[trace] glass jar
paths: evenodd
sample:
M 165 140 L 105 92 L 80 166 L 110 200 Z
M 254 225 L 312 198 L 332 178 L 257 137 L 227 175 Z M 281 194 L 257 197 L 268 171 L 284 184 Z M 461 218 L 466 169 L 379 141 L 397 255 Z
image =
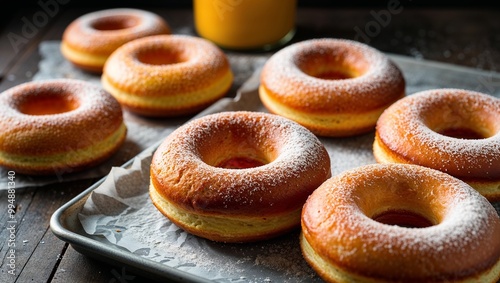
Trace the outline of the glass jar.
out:
M 295 17 L 297 4 L 297 0 L 193 0 L 194 18 L 196 31 L 200 36 L 213 42 L 222 48 L 237 50 L 269 50 L 283 45 L 290 41 L 295 33 Z

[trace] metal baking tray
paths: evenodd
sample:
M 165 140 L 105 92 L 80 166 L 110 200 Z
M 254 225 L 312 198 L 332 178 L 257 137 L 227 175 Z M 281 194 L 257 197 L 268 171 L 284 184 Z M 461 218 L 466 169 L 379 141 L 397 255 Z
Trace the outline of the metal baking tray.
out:
M 107 244 L 95 236 L 87 234 L 80 223 L 78 215 L 87 199 L 93 191 L 103 183 L 106 177 L 104 177 L 54 212 L 51 218 L 50 225 L 51 229 L 56 236 L 62 240 L 68 243 L 77 251 L 88 256 L 111 264 L 117 266 L 126 266 L 128 270 L 142 276 L 156 280 L 163 280 L 167 279 L 176 282 L 213 282 L 203 278 L 141 257 L 133 254 L 126 250 L 111 244 Z M 121 166 L 125 168 L 130 166 L 133 159 Z
M 105 241 L 100 238 L 86 233 L 80 223 L 78 216 L 85 202 L 92 192 L 104 182 L 105 177 L 97 182 L 54 212 L 51 218 L 50 226 L 54 234 L 62 240 L 68 243 L 77 251 L 87 256 L 119 266 L 126 266 L 130 271 L 142 276 L 158 280 L 169 280 L 175 282 L 214 282 L 198 274 L 194 274 L 147 259 Z M 419 60 L 403 56 L 388 54 L 402 70 L 407 82 L 407 95 L 420 91 L 435 88 L 463 88 L 487 93 L 500 98 L 500 74 L 431 61 Z M 255 111 L 261 111 L 261 108 L 257 109 L 253 106 L 258 105 L 258 97 L 255 93 L 255 85 L 258 81 L 258 73 L 249 80 L 248 89 L 242 86 L 242 91 L 233 99 L 225 98 L 218 102 L 217 108 L 222 111 L 246 110 Z M 340 145 L 346 151 L 353 150 L 357 145 L 352 145 L 352 139 L 347 138 L 342 141 Z M 152 152 L 158 147 L 161 141 L 147 149 Z M 298 231 L 286 236 L 293 238 L 298 237 Z M 365 135 L 364 145 L 371 139 L 371 135 Z M 308 281 L 319 281 L 317 277 L 311 277 L 309 273 Z M 132 164 L 133 159 L 121 166 L 127 168 Z M 333 172 L 341 171 L 345 168 L 338 167 L 332 168 Z M 263 243 L 252 243 L 249 247 L 257 247 Z M 244 97 L 240 95 L 243 91 L 249 94 Z M 242 274 L 242 283 L 248 277 Z M 365 146 L 365 153 L 371 149 Z M 330 142 L 329 138 L 321 141 Z M 494 205 L 498 211 L 498 203 Z M 269 278 L 262 281 L 269 282 Z M 216 242 L 211 245 L 218 245 Z

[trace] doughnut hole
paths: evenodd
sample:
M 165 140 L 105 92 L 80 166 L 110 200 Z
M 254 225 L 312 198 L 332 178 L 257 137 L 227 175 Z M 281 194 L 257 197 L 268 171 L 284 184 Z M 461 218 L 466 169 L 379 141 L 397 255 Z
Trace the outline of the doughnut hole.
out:
M 298 55 L 295 59 L 295 63 L 301 71 L 308 75 L 319 79 L 330 80 L 340 80 L 356 78 L 367 72 L 368 68 L 368 63 L 362 54 L 352 50 L 349 52 L 340 48 L 331 47 L 333 48 L 320 48 L 317 50 L 308 50 L 302 54 Z
M 219 132 L 214 133 L 211 137 L 200 144 L 199 149 L 199 153 L 202 161 L 210 166 L 228 169 L 244 169 L 258 167 L 270 163 L 275 160 L 278 154 L 274 148 L 277 148 L 273 145 L 258 133 L 256 129 L 252 129 L 236 127 L 230 127 L 229 131 L 220 129 Z
M 113 16 L 103 17 L 95 20 L 90 24 L 93 29 L 101 31 L 110 31 L 121 30 L 131 28 L 137 26 L 140 22 L 138 17 L 130 15 L 128 16 Z
M 172 48 L 164 47 L 151 47 L 153 48 L 148 48 L 140 51 L 137 55 L 137 60 L 144 64 L 153 65 L 169 65 L 176 64 L 188 61 L 187 56 L 184 52 L 179 51 Z
M 488 110 L 483 109 L 476 105 L 465 105 L 454 101 L 443 105 L 436 106 L 437 111 L 427 111 L 430 113 L 423 113 L 424 122 L 428 128 L 439 134 L 453 138 L 464 139 L 483 139 L 491 137 L 500 131 L 500 122 L 499 124 L 497 115 L 491 115 Z
M 78 108 L 80 104 L 76 98 L 72 95 L 67 93 L 51 92 L 42 92 L 31 95 L 25 95 L 18 105 L 18 110 L 22 113 L 28 115 L 48 115 L 59 114 L 72 111 Z
M 390 210 L 379 213 L 381 214 L 372 216 L 371 218 L 376 221 L 384 224 L 410 228 L 423 228 L 433 226 L 434 224 L 424 216 L 417 214 L 411 211 L 401 210 Z
M 423 228 L 433 226 L 439 224 L 443 219 L 446 212 L 446 203 L 438 203 L 436 195 L 442 194 L 443 189 L 440 189 L 441 184 L 436 183 L 432 184 L 420 184 L 412 183 L 401 180 L 391 180 L 387 179 L 379 183 L 373 184 L 368 187 L 363 188 L 360 196 L 356 203 L 365 216 L 377 222 L 387 225 L 392 225 L 409 228 Z M 425 193 L 419 188 L 426 186 L 433 186 L 429 193 Z

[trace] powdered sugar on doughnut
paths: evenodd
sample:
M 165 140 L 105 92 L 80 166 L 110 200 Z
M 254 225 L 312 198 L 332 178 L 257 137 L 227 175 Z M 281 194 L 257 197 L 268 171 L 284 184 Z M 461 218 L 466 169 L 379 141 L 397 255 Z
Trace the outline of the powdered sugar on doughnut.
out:
M 55 79 L 46 81 L 32 82 L 22 84 L 5 91 L 0 97 L 0 150 L 10 154 L 18 153 L 29 154 L 44 154 L 62 152 L 86 147 L 109 136 L 123 124 L 122 110 L 120 104 L 110 95 L 94 85 L 81 81 L 69 79 Z M 21 104 L 38 97 L 59 97 L 76 101 L 78 105 L 76 109 L 66 112 L 47 115 L 31 115 L 20 112 Z
M 151 12 L 145 10 L 126 8 L 109 9 L 101 10 L 85 14 L 73 21 L 66 29 L 63 35 L 63 40 L 76 49 L 82 51 L 90 52 L 91 54 L 101 56 L 108 55 L 117 48 L 125 43 L 135 39 L 158 34 L 171 34 L 170 28 L 166 21 L 159 16 Z M 100 29 L 96 26 L 103 25 L 111 25 L 121 25 L 121 28 L 114 27 L 114 29 Z
M 304 41 L 289 46 L 277 52 L 266 63 L 261 76 L 262 83 L 272 94 L 278 100 L 289 107 L 301 109 L 305 107 L 313 111 L 327 111 L 334 113 L 352 112 L 356 113 L 377 108 L 392 101 L 404 92 L 404 80 L 400 71 L 384 54 L 375 49 L 363 44 L 348 40 L 323 38 Z M 355 69 L 361 74 L 349 79 L 322 79 L 306 74 L 300 67 L 309 64 L 317 64 L 320 68 Z
M 500 244 L 497 239 L 500 228 L 500 220 L 495 210 L 485 198 L 465 183 L 439 171 L 415 165 L 389 164 L 374 164 L 351 169 L 329 180 L 316 190 L 308 200 L 304 208 L 303 225 L 308 241 L 325 260 L 352 272 L 371 277 L 408 281 L 428 281 L 472 277 L 486 271 L 498 262 L 500 254 Z M 407 228 L 380 223 L 372 219 L 370 213 L 380 207 L 387 209 L 398 209 L 415 210 L 427 217 L 434 217 L 436 222 L 433 226 L 422 228 Z M 395 202 L 384 202 L 384 198 L 377 198 L 378 192 L 386 195 L 389 199 L 394 198 Z M 414 194 L 414 198 L 402 197 Z
M 189 197 L 185 204 L 196 210 L 216 210 L 226 214 L 237 214 L 274 213 L 285 210 L 296 209 L 302 205 L 306 197 L 330 175 L 330 167 L 328 154 L 318 138 L 308 130 L 298 124 L 280 116 L 264 113 L 242 112 L 225 112 L 204 117 L 183 126 L 170 135 L 158 150 L 152 165 L 155 169 L 155 175 L 165 179 L 164 183 L 170 186 L 168 194 L 173 195 L 180 193 Z M 250 145 L 276 156 L 269 163 L 256 167 L 244 169 L 231 169 L 219 168 L 205 163 L 203 151 L 218 145 L 210 142 L 214 139 L 231 139 L 234 134 L 234 141 L 242 141 L 241 153 Z M 220 145 L 227 151 L 234 151 L 233 155 L 239 155 L 237 146 Z M 181 192 L 175 192 L 176 185 Z M 245 140 L 250 140 L 247 145 Z M 178 176 L 169 177 L 173 174 Z
M 377 132 L 381 142 L 395 154 L 409 162 L 437 169 L 455 176 L 473 179 L 500 179 L 500 122 L 500 100 L 488 95 L 471 91 L 458 89 L 440 89 L 420 92 L 405 98 L 394 104 L 381 115 L 377 127 Z M 478 131 L 482 130 L 488 133 L 488 137 L 480 139 L 464 139 L 451 137 L 440 134 L 434 128 L 442 125 L 450 127 L 464 125 Z
M 229 63 L 227 58 L 221 50 L 209 41 L 196 37 L 184 35 L 158 35 L 136 40 L 123 46 L 111 55 L 105 67 L 103 76 L 124 90 L 135 94 L 139 96 L 152 97 L 170 96 L 202 90 L 215 84 L 229 69 Z M 152 53 L 169 54 L 173 57 L 177 57 L 180 61 L 170 64 L 159 64 L 155 65 L 142 62 L 138 59 L 139 54 Z

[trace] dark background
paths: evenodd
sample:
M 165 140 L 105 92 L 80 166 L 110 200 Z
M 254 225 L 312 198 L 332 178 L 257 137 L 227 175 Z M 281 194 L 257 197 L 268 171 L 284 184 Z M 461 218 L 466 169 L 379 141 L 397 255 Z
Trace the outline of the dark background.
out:
M 10 0 L 3 2 L 4 7 L 0 9 L 0 27 L 3 27 L 14 15 L 32 10 L 38 9 L 40 2 L 45 3 L 52 1 L 56 1 L 62 8 L 76 8 L 80 7 L 85 8 L 92 7 L 96 9 L 111 7 L 134 7 L 138 8 L 155 7 L 170 8 L 174 9 L 179 8 L 188 8 L 192 7 L 192 0 L 101 0 Z M 446 8 L 461 9 L 478 8 L 492 10 L 498 8 L 491 5 L 492 1 L 480 0 L 454 1 L 450 3 L 450 1 L 410 0 L 360 0 L 346 1 L 324 0 L 298 0 L 299 7 L 328 7 L 351 8 L 373 8 L 386 7 L 390 1 L 397 1 L 407 8 L 428 8 L 437 9 Z M 7 8 L 7 2 L 9 7 Z
M 61 6 L 66 8 L 91 7 L 95 8 L 118 7 L 132 7 L 143 8 L 147 7 L 180 8 L 188 8 L 192 7 L 192 0 L 103 0 L 10 0 L 3 2 L 4 7 L 0 9 L 0 26 L 7 22 L 12 16 L 20 12 L 38 7 L 40 2 L 45 3 L 52 1 L 56 1 Z M 435 9 L 444 8 L 454 8 L 463 9 L 474 8 L 499 9 L 491 5 L 492 1 L 480 0 L 454 1 L 450 3 L 450 1 L 411 0 L 360 0 L 346 1 L 324 0 L 298 0 L 299 7 L 328 7 L 351 8 L 371 8 L 386 7 L 390 1 L 397 1 L 405 6 L 405 8 L 431 8 Z
M 192 0 L 93 0 L 10 0 L 8 1 L 3 1 L 4 6 L 0 10 L 0 29 L 4 27 L 11 19 L 20 13 L 25 14 L 30 11 L 35 11 L 39 8 L 41 3 L 57 2 L 62 9 L 75 8 L 93 8 L 98 9 L 116 7 L 155 8 L 156 7 L 177 9 L 180 8 L 192 8 Z M 405 9 L 410 8 L 453 9 L 475 9 L 500 10 L 498 7 L 492 5 L 492 0 L 478 0 L 454 1 L 406 0 L 358 0 L 346 1 L 324 0 L 298 0 L 298 7 L 320 7 L 359 8 L 377 8 L 386 7 L 392 1 L 396 1 L 404 5 Z M 209 2 L 215 0 L 205 0 Z
M 498 71 L 500 58 L 500 9 L 483 0 L 453 1 L 451 5 L 449 1 L 409 0 L 358 0 L 346 1 L 324 0 L 298 0 L 299 8 L 328 8 L 329 12 L 325 14 L 319 19 L 310 20 L 311 14 L 303 13 L 297 17 L 298 30 L 295 41 L 308 37 L 331 36 L 354 39 L 353 27 L 358 26 L 362 27 L 374 18 L 370 12 L 386 9 L 390 3 L 402 6 L 407 12 L 404 17 L 394 17 L 390 25 L 384 28 L 380 34 L 368 43 L 384 52 L 390 52 L 420 58 L 446 62 L 483 69 Z M 0 8 L 0 34 L 19 33 L 19 27 L 24 24 L 23 20 L 30 21 L 41 9 L 41 5 L 57 4 L 59 10 L 45 29 L 56 28 L 51 25 L 66 25 L 69 21 L 60 18 L 68 11 L 86 12 L 99 9 L 125 7 L 167 11 L 175 14 L 175 10 L 192 9 L 192 0 L 34 0 L 9 0 L 10 8 Z
M 398 1 L 406 7 L 450 8 L 462 8 L 479 7 L 493 9 L 492 1 L 479 0 L 453 1 L 454 2 L 446 1 L 414 0 L 365 0 L 341 1 L 329 0 L 298 0 L 298 5 L 304 7 L 332 7 L 351 8 L 382 7 L 386 7 L 390 1 Z M 0 9 L 0 12 L 6 15 L 11 14 L 13 10 L 25 9 L 29 6 L 36 6 L 40 1 L 44 3 L 51 1 L 56 1 L 60 4 L 64 4 L 64 6 L 79 7 L 104 7 L 119 6 L 142 7 L 161 7 L 184 8 L 192 7 L 192 0 L 121 0 L 54 0 L 9 0 L 10 9 L 6 8 Z M 210 2 L 215 0 L 206 0 Z

